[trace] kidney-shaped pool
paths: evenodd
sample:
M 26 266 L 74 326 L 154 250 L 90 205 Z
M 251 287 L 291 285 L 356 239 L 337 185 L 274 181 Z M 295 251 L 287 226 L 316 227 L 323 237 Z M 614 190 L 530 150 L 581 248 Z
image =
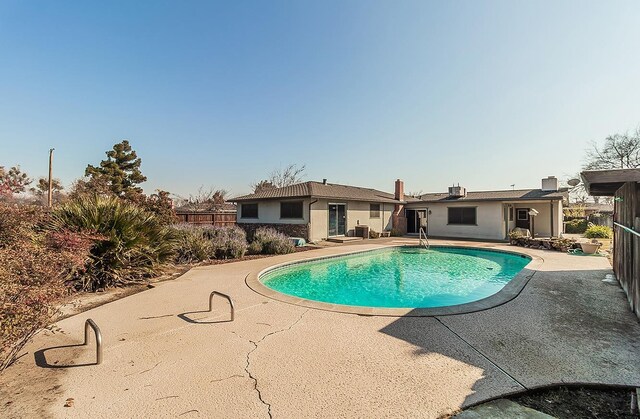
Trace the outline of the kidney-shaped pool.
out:
M 265 286 L 281 293 L 310 300 L 343 305 L 388 308 L 435 308 L 470 303 L 490 296 L 498 292 L 522 270 L 532 259 L 528 256 L 504 252 L 473 248 L 433 246 L 429 249 L 413 247 L 396 247 L 287 265 L 270 270 L 262 274 L 259 279 Z

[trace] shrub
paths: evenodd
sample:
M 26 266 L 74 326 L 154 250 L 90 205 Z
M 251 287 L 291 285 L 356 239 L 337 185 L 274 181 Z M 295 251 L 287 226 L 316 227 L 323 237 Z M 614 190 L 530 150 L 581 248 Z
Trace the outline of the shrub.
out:
M 232 226 L 230 227 L 215 227 L 205 230 L 205 235 L 208 236 L 212 243 L 215 257 L 217 259 L 242 258 L 247 250 L 246 232 L 237 226 Z
M 190 263 L 209 260 L 214 253 L 212 243 L 203 233 L 203 229 L 187 224 L 181 224 L 173 227 L 177 234 L 178 240 L 176 246 L 176 262 L 181 263 Z
M 370 230 L 369 233 L 369 238 L 371 239 L 375 239 L 380 237 L 380 233 L 373 230 Z
M 295 249 L 293 244 L 288 237 L 272 228 L 266 227 L 261 227 L 255 231 L 252 242 L 249 247 L 252 254 L 285 254 L 294 252 Z
M 584 235 L 588 238 L 612 238 L 613 232 L 611 228 L 607 226 L 600 226 L 591 224 L 586 230 Z
M 525 237 L 521 230 L 517 230 L 515 229 L 508 233 L 509 238 L 512 240 L 516 240 L 520 238 Z
M 404 235 L 402 231 L 398 229 L 394 228 L 393 227 L 390 231 L 390 236 L 397 237 L 401 237 Z
M 179 240 L 177 248 L 177 262 L 182 263 L 189 263 L 199 261 L 206 261 L 212 259 L 220 259 L 239 258 L 243 257 L 247 250 L 246 236 L 244 230 L 236 226 L 230 227 L 198 226 L 186 224 L 181 224 L 173 227 L 178 234 Z
M 0 204 L 0 371 L 9 366 L 26 343 L 41 329 L 50 324 L 57 311 L 56 306 L 60 299 L 68 294 L 69 290 L 64 282 L 81 272 L 89 258 L 89 251 L 94 239 L 65 230 L 53 232 L 42 229 L 47 214 L 35 207 L 10 207 Z
M 141 193 L 133 193 L 125 198 L 147 211 L 155 215 L 159 222 L 164 225 L 169 225 L 174 224 L 177 220 L 177 218 L 169 192 L 158 190 L 155 193 L 148 196 Z
M 77 232 L 96 233 L 101 237 L 91 249 L 91 258 L 84 273 L 75 277 L 75 289 L 96 291 L 97 289 L 127 284 L 158 273 L 166 263 L 172 260 L 175 252 L 176 236 L 174 231 L 164 227 L 157 218 L 134 204 L 115 197 L 93 196 L 83 196 L 54 209 L 51 215 L 51 221 L 48 227 L 53 231 L 63 231 L 69 229 Z
M 584 219 L 575 219 L 567 222 L 565 228 L 565 232 L 569 234 L 584 234 L 588 226 L 588 221 Z

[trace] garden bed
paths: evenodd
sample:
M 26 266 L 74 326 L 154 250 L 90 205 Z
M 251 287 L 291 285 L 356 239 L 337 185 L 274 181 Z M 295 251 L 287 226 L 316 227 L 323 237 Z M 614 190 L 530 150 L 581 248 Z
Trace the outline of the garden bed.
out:
M 246 255 L 241 258 L 225 259 L 216 259 L 205 262 L 196 263 L 185 265 L 176 265 L 172 268 L 168 269 L 163 275 L 140 282 L 118 287 L 110 288 L 96 292 L 81 292 L 73 294 L 64 299 L 59 310 L 61 314 L 54 319 L 54 323 L 77 314 L 81 313 L 114 301 L 154 288 L 154 284 L 167 281 L 176 280 L 193 268 L 202 266 L 217 265 L 245 261 L 272 257 L 278 255 L 268 255 L 260 254 L 258 255 Z M 295 253 L 318 249 L 319 247 L 311 246 L 295 247 Z
M 513 245 L 527 248 L 547 250 L 554 250 L 564 252 L 574 249 L 581 249 L 580 244 L 575 239 L 563 238 L 541 238 L 519 237 L 509 239 L 511 245 Z

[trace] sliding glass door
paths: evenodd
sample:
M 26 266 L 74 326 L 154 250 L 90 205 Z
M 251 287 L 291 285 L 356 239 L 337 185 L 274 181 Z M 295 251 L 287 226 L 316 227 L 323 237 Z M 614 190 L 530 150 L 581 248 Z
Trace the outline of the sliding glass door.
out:
M 329 204 L 329 218 L 328 235 L 329 237 L 336 236 L 344 236 L 346 231 L 346 204 Z

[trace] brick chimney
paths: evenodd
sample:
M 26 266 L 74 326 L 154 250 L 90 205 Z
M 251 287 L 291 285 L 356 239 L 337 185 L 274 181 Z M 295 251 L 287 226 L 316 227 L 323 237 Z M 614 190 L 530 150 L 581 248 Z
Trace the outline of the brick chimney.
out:
M 395 194 L 394 198 L 397 200 L 403 201 L 404 199 L 404 185 L 402 180 L 398 179 L 395 182 Z
M 395 203 L 394 212 L 392 215 L 392 227 L 397 230 L 401 232 L 402 234 L 406 234 L 407 228 L 407 223 L 404 211 L 404 204 Z M 400 201 L 404 201 L 405 198 L 404 193 L 404 185 L 402 180 L 397 179 L 395 183 L 395 189 L 394 198 Z

